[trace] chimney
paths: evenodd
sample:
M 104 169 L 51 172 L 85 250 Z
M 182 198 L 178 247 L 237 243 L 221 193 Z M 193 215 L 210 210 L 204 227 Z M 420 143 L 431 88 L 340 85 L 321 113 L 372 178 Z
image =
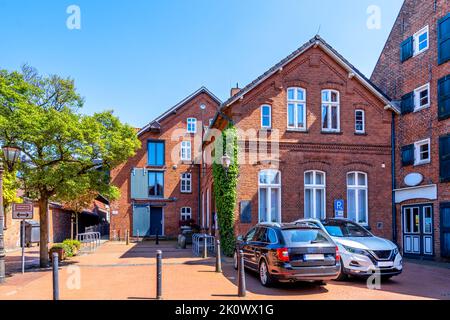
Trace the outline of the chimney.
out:
M 240 92 L 241 88 L 240 89 L 238 84 L 239 83 L 237 83 L 235 88 L 232 88 L 231 91 L 230 96 L 232 97 L 236 95 L 236 94 Z

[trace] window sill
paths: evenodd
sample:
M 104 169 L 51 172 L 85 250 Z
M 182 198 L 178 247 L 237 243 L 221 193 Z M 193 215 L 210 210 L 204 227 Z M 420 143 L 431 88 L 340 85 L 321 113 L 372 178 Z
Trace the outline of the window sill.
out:
M 181 194 L 192 194 L 192 191 L 187 192 L 189 191 L 180 191 Z
M 426 109 L 430 108 L 430 105 L 429 104 L 427 105 L 415 108 L 413 111 L 413 113 L 415 113 L 423 110 Z
M 287 128 L 286 131 L 287 132 L 305 133 L 309 133 L 310 132 L 306 129 L 292 128 Z
M 424 165 L 429 164 L 432 162 L 429 160 L 427 161 L 415 163 L 414 164 L 413 166 L 415 167 Z
M 148 165 L 147 164 L 146 169 L 156 171 L 166 171 L 167 169 L 168 168 L 164 165 L 165 166 L 154 166 Z
M 365 132 L 355 132 L 354 135 L 361 136 L 366 136 L 369 135 Z
M 341 135 L 344 134 L 340 131 L 326 131 L 322 130 L 321 133 L 322 134 L 337 135 Z

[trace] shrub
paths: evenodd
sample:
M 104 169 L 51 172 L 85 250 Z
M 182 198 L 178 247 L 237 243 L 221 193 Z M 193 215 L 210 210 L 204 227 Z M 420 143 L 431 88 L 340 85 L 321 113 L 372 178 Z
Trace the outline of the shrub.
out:
M 66 257 L 72 257 L 73 255 L 73 253 L 72 246 L 67 244 L 68 243 L 57 243 L 52 245 L 51 249 L 63 249 Z
M 74 248 L 78 250 L 81 248 L 81 242 L 77 240 L 67 239 L 63 241 L 63 244 L 65 244 L 69 245 Z
M 65 240 L 64 240 L 62 244 L 66 253 L 67 256 L 70 257 L 74 256 L 81 246 L 81 244 L 80 242 L 76 240 L 67 239 Z

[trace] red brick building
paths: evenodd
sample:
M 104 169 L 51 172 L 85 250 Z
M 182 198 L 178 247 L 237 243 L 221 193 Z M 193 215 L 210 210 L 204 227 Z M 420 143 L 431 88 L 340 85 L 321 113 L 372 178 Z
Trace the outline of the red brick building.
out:
M 395 119 L 395 182 L 395 200 L 396 204 L 395 225 L 398 241 L 406 255 L 429 258 L 450 257 L 450 63 L 450 2 L 446 0 L 427 1 L 417 0 L 406 0 L 403 5 L 373 73 L 371 80 L 393 99 L 397 100 L 402 112 Z
M 210 222 L 205 209 L 201 204 L 201 199 L 210 204 L 212 200 L 210 191 L 204 191 L 200 189 L 201 182 L 202 154 L 201 150 L 203 133 L 216 113 L 221 101 L 208 90 L 202 87 L 140 130 L 137 133 L 142 145 L 134 157 L 111 172 L 112 183 L 121 189 L 121 197 L 119 201 L 111 203 L 111 221 L 110 234 L 111 238 L 123 238 L 128 229 L 133 237 L 149 237 L 157 235 L 172 237 L 178 235 L 181 221 L 192 219 L 196 224 L 206 227 Z
M 230 99 L 221 105 L 221 110 L 214 122 L 213 128 L 224 129 L 230 121 L 239 129 L 240 156 L 237 205 L 235 210 L 236 216 L 236 233 L 242 234 L 256 223 L 265 221 L 290 222 L 303 217 L 325 218 L 335 216 L 336 202 L 344 204 L 343 215 L 369 227 L 375 234 L 391 239 L 392 182 L 391 169 L 391 134 L 392 114 L 398 111 L 388 98 L 355 68 L 321 38 L 316 36 L 240 91 L 234 90 Z M 264 148 L 264 141 L 270 141 L 267 153 Z

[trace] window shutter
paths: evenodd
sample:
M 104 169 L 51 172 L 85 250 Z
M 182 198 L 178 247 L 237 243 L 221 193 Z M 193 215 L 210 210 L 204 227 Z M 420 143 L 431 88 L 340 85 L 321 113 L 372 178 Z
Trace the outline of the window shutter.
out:
M 402 42 L 401 47 L 401 61 L 403 62 L 407 60 L 413 56 L 413 38 L 412 36 Z
M 412 145 L 409 145 L 402 147 L 401 153 L 402 155 L 402 165 L 404 166 L 413 165 L 414 163 L 414 144 L 410 144 Z
M 450 13 L 438 21 L 438 64 L 442 64 L 450 60 Z
M 450 135 L 448 135 L 439 138 L 439 145 L 440 153 L 439 151 L 440 161 L 440 181 L 443 182 L 450 182 Z
M 402 97 L 401 104 L 401 112 L 402 114 L 406 114 L 414 111 L 414 92 L 409 92 L 411 93 L 406 94 Z
M 442 120 L 450 117 L 450 75 L 446 75 L 448 76 L 442 78 L 438 80 L 438 114 L 439 120 Z
M 134 199 L 146 199 L 149 197 L 148 192 L 148 176 L 147 171 L 146 169 L 138 168 L 134 168 L 131 173 L 130 181 L 131 187 L 131 198 Z

